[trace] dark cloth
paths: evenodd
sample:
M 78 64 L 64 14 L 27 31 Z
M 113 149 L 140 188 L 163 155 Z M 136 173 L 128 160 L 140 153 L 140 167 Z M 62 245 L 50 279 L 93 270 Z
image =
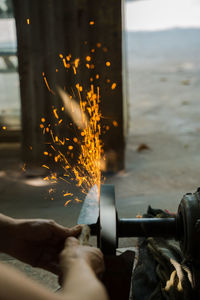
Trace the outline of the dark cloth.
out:
M 132 291 L 133 300 L 161 300 L 165 299 L 176 300 L 199 300 L 197 289 L 194 288 L 194 267 L 189 262 L 185 261 L 180 249 L 178 242 L 161 238 L 140 238 L 138 242 L 139 252 L 139 257 L 137 265 L 133 274 Z M 172 214 L 161 210 L 155 210 L 149 207 L 147 213 L 144 217 L 172 217 Z

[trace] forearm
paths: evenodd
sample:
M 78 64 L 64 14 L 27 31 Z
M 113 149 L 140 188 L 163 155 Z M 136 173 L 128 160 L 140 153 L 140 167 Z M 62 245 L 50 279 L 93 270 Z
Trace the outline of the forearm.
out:
M 97 278 L 94 272 L 86 262 L 82 259 L 76 259 L 71 265 L 67 272 L 66 276 L 64 278 L 62 293 L 64 296 L 66 292 L 69 298 L 69 299 L 78 300 L 76 299 L 87 300 L 107 300 L 108 298 L 107 293 L 103 285 Z
M 77 262 L 70 269 L 67 277 L 64 281 L 63 289 L 61 293 L 55 293 L 50 291 L 44 287 L 37 283 L 27 278 L 21 273 L 10 267 L 4 264 L 0 263 L 0 300 L 14 300 L 18 299 L 23 300 L 78 300 L 108 300 L 105 290 L 103 286 L 95 277 L 92 270 L 85 264 Z
M 30 300 L 65 300 L 65 298 L 58 294 L 56 294 L 50 291 L 39 284 L 27 278 L 21 273 L 10 267 L 1 263 L 0 264 L 0 300 L 17 300 L 15 299 L 25 300 L 29 299 Z M 72 299 L 66 298 L 67 299 L 71 300 Z
M 15 219 L 2 214 L 0 214 L 0 252 L 3 252 L 7 253 L 7 252 L 10 247 L 10 244 L 13 237 L 14 239 L 15 234 L 15 230 L 17 225 L 17 220 Z

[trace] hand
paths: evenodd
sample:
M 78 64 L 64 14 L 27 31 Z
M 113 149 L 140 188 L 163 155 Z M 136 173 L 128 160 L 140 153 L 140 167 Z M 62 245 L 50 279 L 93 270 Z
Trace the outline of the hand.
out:
M 31 220 L 17 220 L 12 240 L 10 244 L 9 250 L 7 253 L 26 263 L 27 263 L 35 267 L 40 267 L 57 274 L 60 274 L 59 259 L 59 255 L 61 250 L 63 249 L 66 238 L 70 236 L 76 236 L 80 234 L 82 226 L 78 225 L 74 227 L 70 228 L 66 228 L 58 224 L 54 220 L 36 219 Z
M 97 275 L 99 275 L 103 273 L 104 269 L 104 261 L 102 252 L 98 249 L 94 247 L 88 246 L 81 246 L 79 243 L 78 239 L 77 239 L 73 237 L 70 237 L 66 239 L 66 240 L 64 248 L 60 255 L 60 260 L 61 268 L 65 276 L 67 272 L 71 265 L 72 264 L 78 259 L 85 261 L 91 268 L 95 273 Z

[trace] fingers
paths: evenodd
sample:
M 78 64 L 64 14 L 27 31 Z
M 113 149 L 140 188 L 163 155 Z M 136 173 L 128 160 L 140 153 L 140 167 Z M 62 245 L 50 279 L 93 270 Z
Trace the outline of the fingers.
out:
M 68 228 L 68 236 L 73 236 L 78 237 L 76 236 L 80 235 L 81 232 L 83 228 L 83 225 L 77 225 L 71 228 Z
M 78 245 L 80 244 L 78 239 L 77 239 L 74 237 L 68 237 L 65 242 L 65 247 L 79 246 Z
M 75 236 L 75 237 L 79 235 L 81 233 L 82 229 L 82 225 L 77 225 L 73 227 L 69 228 L 63 226 L 55 222 L 53 222 L 52 225 L 53 225 L 53 229 L 54 233 L 58 235 L 59 237 L 66 238 L 70 236 Z

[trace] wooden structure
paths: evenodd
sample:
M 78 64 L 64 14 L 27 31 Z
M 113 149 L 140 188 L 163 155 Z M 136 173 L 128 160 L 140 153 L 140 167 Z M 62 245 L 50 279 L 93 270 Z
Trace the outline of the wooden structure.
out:
M 56 84 L 70 90 L 78 81 L 87 88 L 93 79 L 93 84 L 100 87 L 102 119 L 102 129 L 109 126 L 110 130 L 102 137 L 105 151 L 107 155 L 108 169 L 117 170 L 124 168 L 124 130 L 122 86 L 122 31 L 121 0 L 103 0 L 99 1 L 89 0 L 72 0 L 68 1 L 62 0 L 33 0 L 13 0 L 17 34 L 22 116 L 22 154 L 25 162 L 40 163 L 43 159 L 42 153 L 47 149 L 49 136 L 43 135 L 40 126 L 42 116 L 49 122 L 53 122 L 52 107 L 61 107 L 62 103 L 56 91 Z M 79 73 L 75 76 L 71 72 L 67 72 L 59 55 L 70 55 L 74 58 L 80 58 L 80 61 L 85 61 L 85 57 L 91 54 L 91 49 L 96 49 L 92 57 L 94 68 L 87 69 L 84 64 L 80 65 Z M 66 137 L 73 134 L 67 127 L 57 129 L 58 135 L 61 130 Z M 47 79 L 49 87 L 55 92 L 55 96 L 49 91 L 44 81 L 44 73 Z M 65 116 L 65 124 L 70 122 L 69 116 Z M 116 88 L 112 89 L 112 83 L 116 83 Z M 111 63 L 110 67 L 106 66 L 107 61 Z

